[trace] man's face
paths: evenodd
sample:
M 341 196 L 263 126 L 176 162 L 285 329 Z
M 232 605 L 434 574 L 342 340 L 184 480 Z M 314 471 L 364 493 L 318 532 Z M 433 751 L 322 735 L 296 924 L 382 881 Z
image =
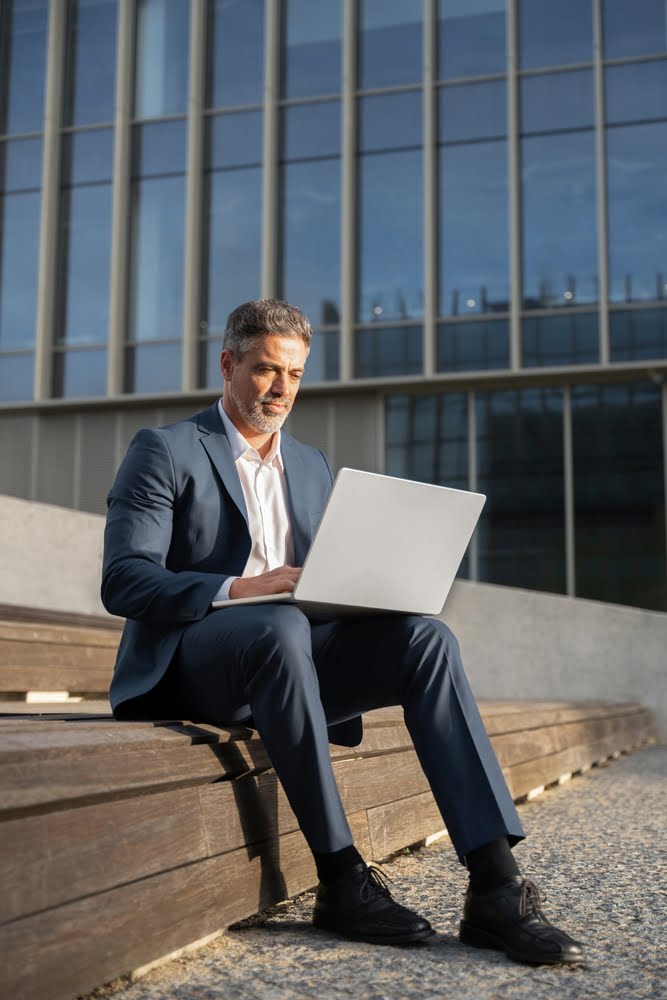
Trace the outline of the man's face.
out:
M 225 382 L 225 409 L 241 433 L 247 432 L 271 434 L 281 427 L 290 411 L 298 390 L 307 355 L 306 345 L 300 337 L 284 336 L 269 333 L 257 338 L 252 347 L 240 358 L 234 357 L 229 351 L 223 350 L 221 357 L 221 369 Z

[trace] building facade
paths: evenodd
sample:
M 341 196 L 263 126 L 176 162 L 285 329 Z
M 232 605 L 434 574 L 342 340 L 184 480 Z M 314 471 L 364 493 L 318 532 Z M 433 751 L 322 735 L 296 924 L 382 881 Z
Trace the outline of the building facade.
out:
M 220 340 L 228 310 L 247 298 L 278 295 L 303 306 L 317 331 L 291 431 L 327 450 L 335 466 L 348 465 L 486 492 L 488 503 L 461 572 L 473 579 L 667 610 L 667 385 L 667 14 L 662 0 L 327 0 L 0 0 L 0 492 L 101 512 L 114 470 L 138 427 L 171 421 L 205 406 L 218 393 Z

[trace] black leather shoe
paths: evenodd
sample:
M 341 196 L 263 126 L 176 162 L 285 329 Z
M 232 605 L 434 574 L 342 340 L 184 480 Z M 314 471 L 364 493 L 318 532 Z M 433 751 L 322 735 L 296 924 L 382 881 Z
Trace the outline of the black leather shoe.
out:
M 401 945 L 421 941 L 431 937 L 435 933 L 427 920 L 394 901 L 386 885 L 387 877 L 377 868 L 359 862 L 334 882 L 318 886 L 313 916 L 314 925 L 318 928 L 337 932 L 352 940 L 381 944 Z
M 509 957 L 517 961 L 535 964 L 581 964 L 584 960 L 582 946 L 548 921 L 540 905 L 546 898 L 532 881 L 514 875 L 490 893 L 476 893 L 468 889 L 465 900 L 463 918 L 460 927 L 460 941 L 466 945 L 504 950 Z

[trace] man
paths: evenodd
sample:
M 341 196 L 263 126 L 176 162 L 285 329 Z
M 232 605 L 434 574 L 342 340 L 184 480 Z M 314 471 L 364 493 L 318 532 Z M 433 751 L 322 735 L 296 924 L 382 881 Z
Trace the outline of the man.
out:
M 394 902 L 376 868 L 367 867 L 354 846 L 331 766 L 327 739 L 353 746 L 360 742 L 362 712 L 398 703 L 456 851 L 470 875 L 460 935 L 465 944 L 504 949 L 511 957 L 525 962 L 579 963 L 582 947 L 545 920 L 534 883 L 522 878 L 510 849 L 524 834 L 464 674 L 456 640 L 440 620 L 408 615 L 311 622 L 296 606 L 270 602 L 212 609 L 214 601 L 292 591 L 332 485 L 332 474 L 323 453 L 300 444 L 280 429 L 297 395 L 313 332 L 301 310 L 275 299 L 241 304 L 228 318 L 221 357 L 223 398 L 200 414 L 170 426 L 140 431 L 132 442 L 109 495 L 102 588 L 103 603 L 111 613 L 127 617 L 111 689 L 113 710 L 118 719 L 181 715 L 223 725 L 248 720 L 257 728 L 316 862 L 319 879 L 314 915 L 315 925 L 361 941 L 400 944 L 426 939 L 434 933 L 426 920 Z

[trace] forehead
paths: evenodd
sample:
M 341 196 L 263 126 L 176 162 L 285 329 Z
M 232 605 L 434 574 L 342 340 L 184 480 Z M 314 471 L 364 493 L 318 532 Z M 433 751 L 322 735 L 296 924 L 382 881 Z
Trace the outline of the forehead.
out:
M 263 361 L 268 361 L 284 365 L 285 364 L 296 367 L 303 367 L 307 354 L 306 344 L 300 336 L 289 336 L 267 333 L 256 338 L 252 345 L 244 355 L 244 359 L 253 364 Z

